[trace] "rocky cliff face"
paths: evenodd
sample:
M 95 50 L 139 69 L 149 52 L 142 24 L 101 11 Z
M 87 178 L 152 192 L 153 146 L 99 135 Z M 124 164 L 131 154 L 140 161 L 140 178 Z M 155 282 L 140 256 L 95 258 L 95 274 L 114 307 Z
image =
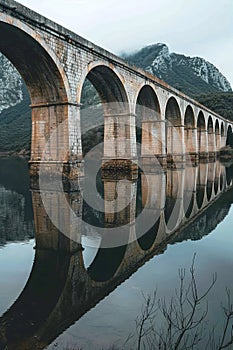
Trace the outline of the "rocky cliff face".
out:
M 0 113 L 5 109 L 14 106 L 19 103 L 23 100 L 23 83 L 21 78 L 19 74 L 12 64 L 1 54 L 0 55 Z
M 224 92 L 231 92 L 232 90 L 230 83 L 228 81 L 214 65 L 200 57 L 190 57 L 183 55 L 169 52 L 167 45 L 162 43 L 148 46 L 133 54 L 129 55 L 124 55 L 124 57 L 129 63 L 134 64 L 142 68 L 180 90 L 187 94 L 193 95 L 203 93 L 215 92 L 219 91 Z

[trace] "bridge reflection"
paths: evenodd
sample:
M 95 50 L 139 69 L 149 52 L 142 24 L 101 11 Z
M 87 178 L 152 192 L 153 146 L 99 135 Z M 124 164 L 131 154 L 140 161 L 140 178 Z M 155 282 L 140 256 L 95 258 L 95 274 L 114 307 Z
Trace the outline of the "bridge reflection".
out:
M 105 198 L 103 212 L 92 208 L 82 200 L 82 191 L 65 191 L 65 197 L 73 211 L 85 221 L 110 230 L 113 227 L 129 224 L 124 234 L 130 243 L 126 245 L 104 248 L 103 242 L 110 239 L 106 236 L 101 237 L 96 230 L 86 230 L 80 225 L 78 232 L 73 232 L 74 241 L 62 234 L 50 220 L 44 208 L 40 191 L 32 188 L 32 199 L 34 215 L 36 242 L 35 260 L 29 279 L 22 293 L 11 307 L 0 319 L 0 349 L 42 349 L 48 345 L 60 334 L 134 273 L 137 269 L 154 256 L 163 253 L 168 245 L 188 239 L 197 240 L 210 233 L 227 214 L 231 204 L 231 197 L 225 193 L 232 190 L 232 167 L 226 167 L 218 161 L 210 163 L 201 163 L 195 167 L 189 166 L 179 169 L 169 169 L 165 172 L 156 170 L 142 173 L 138 179 L 122 178 L 114 179 L 104 175 L 98 186 L 101 196 Z M 62 222 L 67 226 L 71 224 L 70 212 L 61 206 L 63 193 L 50 190 L 46 194 L 54 211 Z M 143 229 L 141 220 L 137 220 L 146 208 L 145 220 L 151 224 L 145 235 L 141 233 Z M 86 241 L 97 243 L 87 264 L 85 255 L 89 253 Z

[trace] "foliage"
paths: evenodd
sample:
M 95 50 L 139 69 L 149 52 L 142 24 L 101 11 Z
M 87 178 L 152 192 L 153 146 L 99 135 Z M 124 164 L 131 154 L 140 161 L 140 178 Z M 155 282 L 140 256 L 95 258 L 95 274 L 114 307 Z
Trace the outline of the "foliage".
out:
M 231 92 L 225 93 L 227 92 L 215 92 L 217 93 L 204 94 L 200 94 L 194 95 L 195 99 L 207 107 L 226 118 L 232 121 L 233 121 L 233 93 Z
M 18 104 L 12 107 L 3 110 L 0 116 L 0 152 L 18 152 L 24 149 L 29 152 L 30 148 L 31 138 L 31 112 L 29 107 L 30 99 L 25 86 L 24 88 L 24 99 Z
M 227 290 L 227 306 L 222 306 L 225 316 L 225 322 L 223 326 L 222 334 L 217 338 L 213 328 L 206 338 L 207 324 L 206 319 L 208 312 L 208 304 L 206 298 L 216 282 L 216 274 L 213 275 L 213 279 L 209 286 L 201 294 L 197 284 L 194 265 L 195 255 L 190 270 L 190 279 L 187 283 L 185 269 L 179 269 L 179 288 L 175 290 L 174 294 L 170 300 L 163 298 L 157 300 L 155 294 L 144 297 L 144 301 L 141 313 L 136 320 L 137 339 L 137 350 L 147 349 L 152 350 L 176 350 L 180 349 L 184 350 L 191 349 L 219 350 L 227 347 L 233 343 L 233 336 L 230 330 L 233 317 L 233 307 L 229 290 Z M 162 318 L 162 322 L 157 322 L 158 318 Z

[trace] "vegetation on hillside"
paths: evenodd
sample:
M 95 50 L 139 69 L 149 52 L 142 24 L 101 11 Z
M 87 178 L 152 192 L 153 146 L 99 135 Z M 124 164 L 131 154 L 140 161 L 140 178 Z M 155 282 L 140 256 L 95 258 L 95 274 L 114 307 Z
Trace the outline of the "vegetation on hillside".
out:
M 224 92 L 217 92 L 215 93 L 195 95 L 194 96 L 195 99 L 204 105 L 217 113 L 230 120 L 233 121 L 233 93 L 231 92 L 228 93 Z
M 9 152 L 21 152 L 28 153 L 30 149 L 31 137 L 31 111 L 29 107 L 30 103 L 30 99 L 25 86 L 24 88 L 24 99 L 18 104 L 14 106 L 7 109 L 3 110 L 0 116 L 0 153 Z

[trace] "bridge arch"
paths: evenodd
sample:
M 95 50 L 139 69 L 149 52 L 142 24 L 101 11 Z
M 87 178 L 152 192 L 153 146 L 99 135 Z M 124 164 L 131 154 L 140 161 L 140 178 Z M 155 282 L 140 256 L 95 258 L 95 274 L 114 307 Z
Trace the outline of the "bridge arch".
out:
M 208 119 L 207 129 L 208 135 L 208 149 L 209 157 L 210 159 L 214 157 L 215 155 L 216 148 L 215 141 L 214 125 L 213 120 L 211 116 L 209 116 Z
M 183 154 L 183 132 L 181 116 L 181 111 L 178 102 L 172 95 L 167 102 L 165 111 L 166 127 L 166 135 L 167 157 L 167 161 L 172 163 L 176 161 L 176 155 L 180 155 Z
M 197 125 L 198 143 L 198 149 L 200 158 L 205 157 L 207 152 L 207 132 L 205 119 L 204 115 L 202 111 L 200 111 L 198 115 L 197 121 Z
M 226 145 L 226 144 L 225 129 L 224 124 L 225 123 L 221 122 L 221 147 L 225 147 Z
M 100 141 L 104 139 L 103 148 L 103 157 L 107 160 L 106 164 L 112 160 L 115 164 L 115 161 L 119 160 L 119 166 L 123 166 L 126 164 L 121 159 L 131 159 L 136 158 L 137 154 L 136 149 L 136 141 L 135 118 L 131 111 L 128 94 L 122 77 L 112 65 L 104 62 L 90 62 L 84 71 L 77 89 L 77 100 L 80 104 L 83 89 L 85 81 L 89 81 L 98 93 L 102 106 L 100 112 L 102 116 L 98 122 L 95 117 L 90 128 L 95 134 L 95 127 L 97 127 L 104 136 Z M 81 109 L 81 119 L 90 114 L 89 113 Z M 98 114 L 99 107 L 92 110 L 92 117 L 96 113 Z M 82 134 L 82 140 L 87 136 L 83 127 Z
M 149 84 L 142 86 L 137 96 L 135 109 L 136 117 L 136 127 L 137 125 L 136 136 L 137 142 L 140 146 L 141 143 L 141 149 L 139 155 L 143 157 L 151 157 L 157 154 L 162 154 L 161 131 L 161 113 L 160 106 L 157 95 L 154 90 Z
M 188 105 L 185 111 L 184 122 L 184 140 L 186 149 L 186 153 L 192 158 L 196 157 L 197 151 L 197 134 L 195 126 L 195 119 L 193 109 L 190 105 Z
M 100 96 L 102 103 L 118 103 L 118 107 L 123 108 L 129 108 L 129 97 L 126 89 L 125 88 L 125 84 L 123 79 L 119 72 L 111 64 L 104 61 L 91 61 L 88 65 L 83 71 L 77 87 L 77 103 L 81 103 L 81 97 L 84 83 L 87 78 L 95 88 Z
M 233 147 L 233 137 L 232 126 L 230 125 L 228 125 L 226 139 L 226 145 L 229 145 L 232 149 Z
M 58 59 L 39 34 L 32 30 L 29 26 L 6 14 L 0 13 L 0 27 L 2 38 L 0 44 L 0 52 L 10 60 L 22 77 L 27 87 L 31 99 L 32 119 L 31 152 L 31 172 L 38 172 L 38 164 L 43 158 L 62 161 L 68 161 L 70 147 L 68 117 L 69 119 L 69 103 L 72 99 L 70 87 L 66 74 Z M 46 155 L 43 153 L 51 135 L 61 122 L 63 123 L 62 131 L 59 137 L 62 144 L 59 148 L 54 144 L 47 148 Z
M 215 132 L 216 142 L 215 140 L 216 144 L 216 152 L 220 152 L 219 151 L 221 147 L 221 139 L 220 130 L 219 123 L 218 119 L 216 119 L 215 126 Z

